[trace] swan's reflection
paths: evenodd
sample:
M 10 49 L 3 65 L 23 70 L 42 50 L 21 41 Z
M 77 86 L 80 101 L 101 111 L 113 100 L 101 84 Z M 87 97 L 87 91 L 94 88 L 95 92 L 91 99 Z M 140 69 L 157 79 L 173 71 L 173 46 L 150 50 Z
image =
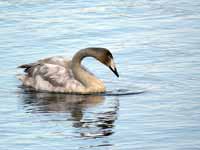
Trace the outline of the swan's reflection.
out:
M 109 101 L 109 105 L 104 107 L 103 103 L 105 102 L 105 97 L 97 95 L 75 95 L 59 94 L 41 93 L 37 93 L 32 91 L 28 91 L 22 88 L 21 96 L 25 110 L 32 113 L 56 113 L 60 112 L 70 114 L 70 116 L 67 116 L 67 121 L 72 121 L 72 126 L 76 128 L 80 134 L 81 137 L 85 137 L 92 138 L 102 137 L 110 135 L 113 133 L 113 129 L 114 123 L 117 118 L 117 114 L 119 105 L 118 100 L 115 99 L 111 101 Z M 102 104 L 103 106 L 102 108 L 98 108 Z

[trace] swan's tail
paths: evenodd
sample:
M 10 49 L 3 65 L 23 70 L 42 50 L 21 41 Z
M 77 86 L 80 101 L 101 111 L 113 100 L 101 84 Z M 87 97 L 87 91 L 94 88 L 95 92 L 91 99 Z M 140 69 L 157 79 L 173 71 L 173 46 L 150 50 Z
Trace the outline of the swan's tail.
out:
M 16 75 L 17 79 L 19 79 L 21 81 L 23 85 L 32 87 L 33 86 L 33 82 L 32 78 L 26 75 L 18 74 Z

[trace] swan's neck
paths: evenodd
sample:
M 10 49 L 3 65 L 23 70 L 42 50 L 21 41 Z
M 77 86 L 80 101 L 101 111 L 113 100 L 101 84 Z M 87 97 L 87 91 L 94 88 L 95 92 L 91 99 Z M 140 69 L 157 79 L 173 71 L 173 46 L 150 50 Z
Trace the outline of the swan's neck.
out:
M 90 92 L 103 92 L 105 91 L 105 87 L 102 81 L 98 79 L 94 76 L 89 73 L 84 69 L 81 66 L 81 61 L 86 57 L 93 57 L 97 58 L 96 53 L 95 53 L 90 49 L 84 49 L 75 54 L 75 55 L 72 60 L 72 71 L 76 79 L 84 85 L 85 89 L 85 91 Z

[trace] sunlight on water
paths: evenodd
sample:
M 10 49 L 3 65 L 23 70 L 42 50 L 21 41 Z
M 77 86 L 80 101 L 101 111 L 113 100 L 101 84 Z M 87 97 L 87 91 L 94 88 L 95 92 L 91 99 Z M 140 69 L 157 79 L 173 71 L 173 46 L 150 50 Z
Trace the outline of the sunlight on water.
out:
M 0 111 L 0 149 L 4 150 L 29 149 L 27 150 L 44 149 L 52 150 L 59 149 L 96 149 L 125 150 L 140 149 L 145 150 L 166 149 L 200 149 L 200 104 L 199 100 L 200 80 L 199 71 L 200 67 L 200 1 L 149 0 L 101 1 L 84 1 L 80 0 L 67 2 L 63 0 L 59 1 L 31 0 L 12 1 L 7 0 L 0 2 L 0 77 L 0 96 L 1 100 Z M 16 74 L 23 72 L 15 67 L 19 65 L 33 62 L 39 59 L 55 55 L 63 55 L 70 59 L 79 49 L 92 46 L 99 47 L 105 47 L 111 50 L 115 59 L 120 78 L 116 78 L 106 67 L 93 59 L 85 59 L 83 63 L 88 69 L 105 82 L 107 89 L 107 93 L 94 95 L 77 95 L 38 93 L 21 87 L 21 83 L 16 78 Z

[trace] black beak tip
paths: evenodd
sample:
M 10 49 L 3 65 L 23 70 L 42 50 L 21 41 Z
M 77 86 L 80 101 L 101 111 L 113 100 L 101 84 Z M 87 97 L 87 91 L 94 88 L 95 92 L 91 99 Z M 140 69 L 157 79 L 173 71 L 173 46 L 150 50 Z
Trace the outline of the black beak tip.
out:
M 109 67 L 114 74 L 119 78 L 119 75 L 116 68 L 112 69 L 113 68 Z
M 119 74 L 117 74 L 116 75 L 119 79 Z
M 119 75 L 116 69 L 114 72 L 117 77 L 119 78 Z

